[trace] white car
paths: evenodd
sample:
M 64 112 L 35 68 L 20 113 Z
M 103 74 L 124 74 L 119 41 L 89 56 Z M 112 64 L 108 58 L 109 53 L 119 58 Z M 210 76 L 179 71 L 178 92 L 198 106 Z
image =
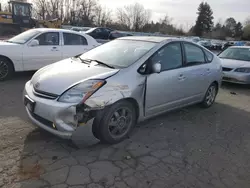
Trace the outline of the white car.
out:
M 87 34 L 81 33 L 75 31 L 59 29 L 40 28 L 36 29 L 31 29 L 20 34 L 6 41 L 0 41 L 0 81 L 5 80 L 11 77 L 14 72 L 26 71 L 33 70 L 37 70 L 45 66 L 58 61 L 81 54 L 99 45 L 100 45 L 96 40 Z

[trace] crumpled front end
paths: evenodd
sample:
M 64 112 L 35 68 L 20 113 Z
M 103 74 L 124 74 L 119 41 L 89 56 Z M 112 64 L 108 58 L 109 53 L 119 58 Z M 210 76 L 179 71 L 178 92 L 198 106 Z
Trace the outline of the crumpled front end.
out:
M 33 87 L 30 82 L 26 82 L 24 93 L 24 99 L 27 98 L 32 101 L 34 101 L 34 106 L 33 111 L 28 107 L 27 103 L 25 107 L 28 115 L 31 121 L 39 127 L 55 135 L 65 139 L 71 139 L 72 136 L 79 126 L 92 126 L 93 121 L 94 117 L 94 112 L 89 111 L 88 107 L 83 104 L 79 105 L 74 103 L 61 103 L 54 99 L 49 98 L 49 94 L 45 94 L 41 95 L 34 91 Z

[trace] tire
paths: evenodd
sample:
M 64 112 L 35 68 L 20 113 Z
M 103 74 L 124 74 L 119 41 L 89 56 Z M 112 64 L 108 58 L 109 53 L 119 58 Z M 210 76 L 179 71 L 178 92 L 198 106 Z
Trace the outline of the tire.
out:
M 108 108 L 106 114 L 105 112 L 100 122 L 99 128 L 96 126 L 94 131 L 96 135 L 103 143 L 114 144 L 120 142 L 125 139 L 126 139 L 133 129 L 136 123 L 136 111 L 132 103 L 131 103 L 127 101 L 121 101 L 114 104 Z M 119 135 L 115 135 L 115 133 L 121 134 Z
M 14 72 L 14 68 L 12 63 L 6 58 L 2 57 L 0 57 L 0 81 L 3 81 L 11 78 Z
M 204 108 L 208 108 L 212 106 L 216 98 L 218 91 L 218 86 L 214 83 L 212 83 L 207 90 L 207 91 L 203 100 L 201 103 L 201 106 Z

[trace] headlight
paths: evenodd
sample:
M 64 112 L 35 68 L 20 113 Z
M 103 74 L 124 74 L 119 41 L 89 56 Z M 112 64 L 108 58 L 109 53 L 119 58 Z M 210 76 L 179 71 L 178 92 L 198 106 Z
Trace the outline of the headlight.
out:
M 238 68 L 234 71 L 237 72 L 246 73 L 250 73 L 250 68 Z
M 74 86 L 62 94 L 58 100 L 59 102 L 72 103 L 77 103 L 84 102 L 96 91 L 105 84 L 105 81 L 103 80 L 88 80 L 86 81 L 81 83 Z

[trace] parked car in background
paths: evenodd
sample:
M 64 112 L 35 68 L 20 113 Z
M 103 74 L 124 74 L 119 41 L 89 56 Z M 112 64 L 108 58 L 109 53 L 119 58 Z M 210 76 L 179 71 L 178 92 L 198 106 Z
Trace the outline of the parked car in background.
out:
M 134 36 L 131 34 L 126 32 L 118 31 L 112 31 L 109 36 L 109 40 L 117 39 L 118 38 L 128 36 Z
M 91 29 L 90 29 L 85 32 L 85 34 L 87 34 L 91 36 L 96 39 L 99 39 L 108 40 L 111 32 L 115 30 L 108 28 L 96 27 Z
M 71 30 L 79 32 L 85 32 L 90 29 L 92 28 L 90 27 L 73 27 L 69 30 Z
M 232 41 L 227 41 L 229 42 L 224 43 L 222 49 L 223 50 L 224 50 L 231 46 L 234 46 L 236 44 Z
M 24 102 L 27 113 L 32 122 L 43 129 L 62 138 L 69 139 L 75 134 L 85 136 L 80 132 L 82 127 L 90 126 L 95 137 L 104 142 L 113 144 L 121 141 L 129 135 L 137 122 L 141 121 L 168 111 L 194 104 L 199 103 L 206 108 L 211 106 L 214 102 L 220 86 L 222 77 L 221 61 L 218 57 L 206 49 L 194 43 L 175 38 L 154 37 L 123 37 L 109 42 L 99 46 L 81 55 L 52 64 L 41 69 L 34 74 L 31 80 L 26 83 L 24 91 Z
M 210 50 L 212 49 L 212 45 L 211 41 L 203 40 L 204 41 L 200 41 L 196 43 Z
M 81 54 L 99 45 L 95 39 L 88 35 L 81 33 L 73 31 L 60 29 L 39 28 L 37 29 L 31 29 L 20 34 L 8 40 L 0 42 L 0 80 L 4 80 L 11 77 L 14 72 L 26 71 L 33 70 L 37 70 L 45 66 L 60 60 L 80 54 Z
M 222 50 L 223 44 L 221 42 L 215 41 L 211 41 L 211 50 L 221 51 Z
M 220 57 L 222 61 L 223 73 L 223 81 L 228 82 L 230 82 L 242 84 L 250 84 L 250 46 L 233 46 L 235 47 L 230 47 L 225 50 L 219 54 L 219 58 Z

